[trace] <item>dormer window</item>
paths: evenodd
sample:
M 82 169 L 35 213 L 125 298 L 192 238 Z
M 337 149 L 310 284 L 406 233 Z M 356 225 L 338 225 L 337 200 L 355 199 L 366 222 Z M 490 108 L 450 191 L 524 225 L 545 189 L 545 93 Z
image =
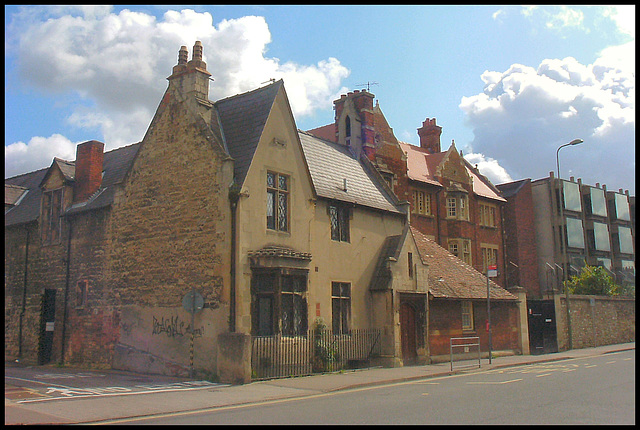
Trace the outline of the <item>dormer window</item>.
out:
M 63 188 L 55 190 L 43 192 L 41 212 L 41 223 L 40 223 L 42 243 L 45 244 L 50 244 L 59 243 L 61 232 L 61 218 L 63 197 Z

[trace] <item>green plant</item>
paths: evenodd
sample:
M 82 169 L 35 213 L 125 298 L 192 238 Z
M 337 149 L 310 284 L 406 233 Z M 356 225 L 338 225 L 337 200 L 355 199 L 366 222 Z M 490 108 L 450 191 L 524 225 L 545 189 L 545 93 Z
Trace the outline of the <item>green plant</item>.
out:
M 314 355 L 312 359 L 312 370 L 315 372 L 323 372 L 337 370 L 337 367 L 339 359 L 337 348 L 334 342 L 327 340 L 325 334 L 327 327 L 322 318 L 316 318 L 314 325 L 314 337 L 313 341 L 314 351 Z
M 615 283 L 613 279 L 602 266 L 591 266 L 587 265 L 581 270 L 580 274 L 576 276 L 572 276 L 570 280 L 566 283 L 569 293 L 574 294 L 597 295 L 608 296 L 624 294 L 625 290 L 619 285 Z

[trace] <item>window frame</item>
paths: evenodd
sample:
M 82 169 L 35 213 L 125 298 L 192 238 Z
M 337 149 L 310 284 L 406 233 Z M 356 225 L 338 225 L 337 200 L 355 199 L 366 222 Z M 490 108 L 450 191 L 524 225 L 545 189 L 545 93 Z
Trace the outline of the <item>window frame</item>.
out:
M 252 327 L 251 331 L 253 336 L 271 336 L 279 334 L 286 337 L 306 336 L 308 329 L 308 306 L 307 302 L 308 286 L 308 271 L 282 268 L 274 269 L 253 269 L 251 281 L 251 293 L 252 297 L 251 308 Z M 293 323 L 289 326 L 286 313 L 290 309 Z M 296 278 L 298 282 L 298 289 L 294 287 Z
M 350 226 L 351 210 L 347 205 L 335 203 L 330 203 L 328 208 L 330 229 L 330 236 L 332 241 L 350 243 Z
M 290 205 L 291 183 L 290 176 L 280 173 L 274 171 L 268 170 L 266 180 L 266 191 L 267 195 L 266 208 L 266 224 L 267 230 L 282 232 L 286 233 L 290 232 Z M 281 209 L 281 202 L 283 198 L 285 208 Z M 270 175 L 274 178 L 272 186 L 270 183 Z M 284 178 L 284 188 L 281 181 Z M 270 215 L 270 205 L 272 213 Z M 282 213 L 284 210 L 284 216 Z
M 446 218 L 451 219 L 469 221 L 469 199 L 467 194 L 463 192 L 449 192 L 446 197 Z
M 480 214 L 480 226 L 494 228 L 498 227 L 497 218 L 497 206 L 492 204 L 480 202 L 479 204 Z
M 64 187 L 51 190 L 43 191 L 41 205 L 41 218 L 40 222 L 41 234 L 41 241 L 43 245 L 47 245 L 60 243 L 62 230 L 62 219 L 64 196 Z
M 499 246 L 491 244 L 481 244 L 480 248 L 481 248 L 483 274 L 487 275 L 488 265 L 498 265 L 499 250 Z
M 461 303 L 461 323 L 463 331 L 475 331 L 473 302 L 470 300 L 463 300 L 459 303 Z
M 463 238 L 453 238 L 448 240 L 448 248 L 449 252 L 467 264 L 471 266 L 473 261 L 471 249 L 471 240 Z
M 351 301 L 352 293 L 351 283 L 345 282 L 331 281 L 331 299 L 332 321 L 332 330 L 334 335 L 341 334 L 347 334 L 350 332 L 351 322 Z

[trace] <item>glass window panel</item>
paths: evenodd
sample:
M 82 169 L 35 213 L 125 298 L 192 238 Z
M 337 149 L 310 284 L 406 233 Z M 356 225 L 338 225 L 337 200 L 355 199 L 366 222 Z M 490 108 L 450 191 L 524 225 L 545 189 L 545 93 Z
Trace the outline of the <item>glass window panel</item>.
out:
M 635 270 L 635 262 L 630 260 L 621 260 L 623 270 L 624 269 L 630 269 Z
M 275 229 L 275 192 L 270 190 L 267 193 L 267 228 L 271 229 Z
M 630 221 L 630 215 L 629 206 L 626 195 L 615 193 L 615 203 L 616 209 L 617 219 Z
M 272 305 L 273 301 L 271 297 L 258 297 L 258 335 L 273 335 Z
M 611 251 L 608 227 L 606 224 L 594 222 L 594 231 L 595 245 L 595 249 L 601 251 Z
M 620 248 L 620 252 L 622 253 L 633 254 L 633 242 L 631 233 L 631 229 L 627 227 L 618 227 L 618 232 Z
M 279 188 L 286 191 L 288 189 L 287 184 L 287 177 L 285 176 L 280 175 L 278 176 L 279 182 Z
M 578 219 L 572 218 L 566 218 L 567 226 L 567 244 L 569 247 L 580 248 L 584 248 L 584 239 L 582 221 Z
M 564 208 L 568 210 L 577 211 L 581 211 L 581 201 L 579 187 L 578 183 L 563 181 L 563 185 L 564 197 L 565 204 Z
M 267 186 L 271 188 L 275 188 L 275 176 L 277 176 L 273 173 L 269 172 L 267 174 Z
M 331 239 L 334 240 L 339 240 L 340 236 L 339 236 L 338 213 L 337 208 L 334 206 L 330 206 L 329 209 L 330 214 L 331 232 Z
M 612 270 L 612 263 L 611 259 L 607 258 L 599 258 L 601 257 L 597 258 L 598 265 L 600 265 L 608 269 L 608 270 Z
M 278 196 L 278 229 L 281 231 L 287 231 L 288 227 L 287 218 L 287 209 L 288 203 L 287 198 L 287 194 L 281 193 Z
M 606 200 L 605 197 L 604 190 L 596 188 L 591 188 L 590 191 L 592 211 L 592 214 L 602 216 L 607 216 Z
M 344 208 L 339 208 L 339 214 L 340 236 L 340 240 L 347 242 L 349 241 L 349 225 L 348 210 Z

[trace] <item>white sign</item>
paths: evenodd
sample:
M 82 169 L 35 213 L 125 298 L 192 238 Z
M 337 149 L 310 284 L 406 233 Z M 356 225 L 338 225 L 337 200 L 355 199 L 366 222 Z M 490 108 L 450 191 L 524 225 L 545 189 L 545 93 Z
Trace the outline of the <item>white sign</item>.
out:
M 491 277 L 490 278 L 499 276 L 498 275 L 497 273 L 497 265 L 490 265 L 489 267 L 488 265 L 487 276 L 487 277 Z

